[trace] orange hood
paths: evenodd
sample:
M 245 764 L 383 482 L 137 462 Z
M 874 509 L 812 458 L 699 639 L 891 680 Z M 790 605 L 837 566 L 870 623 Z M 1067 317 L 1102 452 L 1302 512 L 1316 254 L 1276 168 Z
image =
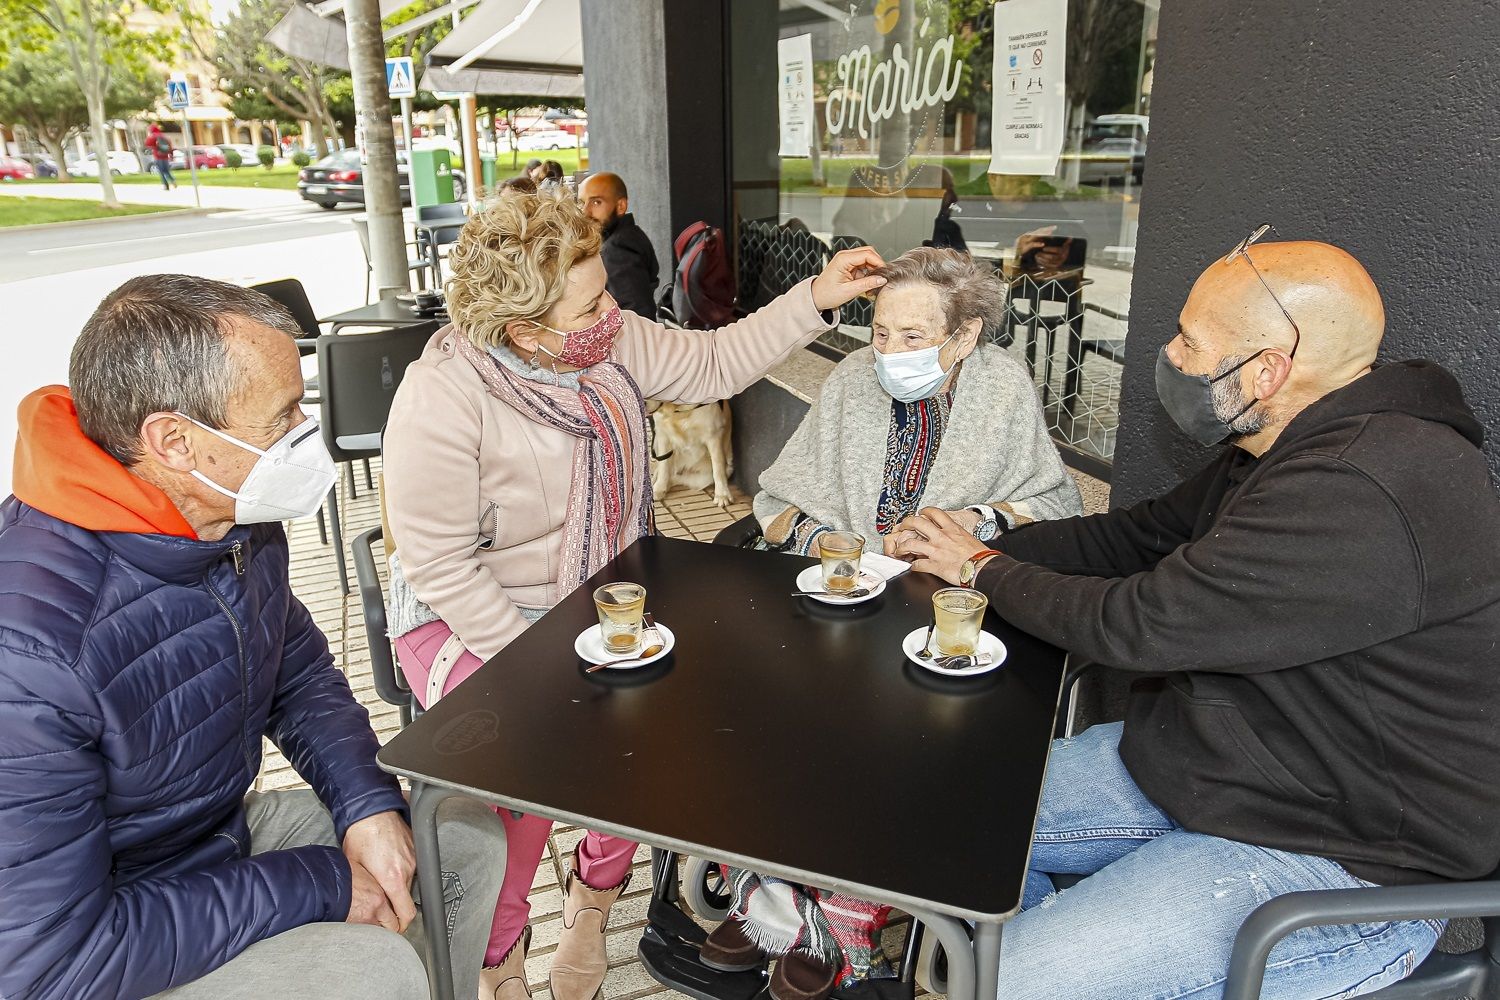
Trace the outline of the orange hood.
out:
M 19 429 L 14 463 L 13 490 L 17 498 L 40 511 L 87 530 L 166 535 L 196 540 L 196 534 L 164 492 L 136 476 L 82 433 L 68 387 L 54 384 L 29 394 L 18 407 Z

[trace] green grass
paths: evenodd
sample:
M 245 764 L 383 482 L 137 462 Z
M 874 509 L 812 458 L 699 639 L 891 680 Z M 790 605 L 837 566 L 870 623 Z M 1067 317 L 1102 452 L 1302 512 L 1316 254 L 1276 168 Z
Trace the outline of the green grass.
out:
M 1062 192 L 1046 179 L 1034 177 L 1014 177 L 988 174 L 989 155 L 980 157 L 960 156 L 934 157 L 914 157 L 907 161 L 908 170 L 917 171 L 922 167 L 942 167 L 952 174 L 957 195 L 972 197 L 1016 197 L 1028 199 L 1090 200 L 1108 197 L 1108 193 L 1097 186 L 1082 185 L 1075 192 Z M 812 160 L 805 158 L 781 159 L 780 190 L 789 193 L 818 194 L 842 194 L 849 190 L 853 172 L 861 167 L 867 170 L 874 164 L 873 158 L 837 158 L 825 157 L 822 161 L 824 180 L 821 186 L 812 183 Z M 941 182 L 941 175 L 934 169 L 920 171 L 911 181 L 911 186 L 929 195 Z M 863 190 L 864 184 L 856 184 L 856 190 Z
M 71 221 L 88 220 L 146 214 L 171 210 L 165 207 L 132 205 L 110 210 L 97 203 L 83 200 L 2 196 L 0 200 L 0 228 Z
M 290 190 L 296 189 L 299 168 L 291 164 L 273 166 L 269 170 L 257 164 L 243 166 L 237 170 L 227 168 L 198 170 L 198 184 L 207 187 L 236 187 Z M 161 184 L 160 178 L 153 173 L 149 174 L 120 176 L 115 178 L 116 184 Z M 190 187 L 193 179 L 188 169 L 174 170 L 172 175 L 181 187 Z
M 295 191 L 300 168 L 288 163 L 279 164 L 268 170 L 258 165 L 246 165 L 236 170 L 228 168 L 198 170 L 198 181 L 201 186 L 257 188 Z M 568 175 L 579 169 L 579 153 L 575 148 L 517 153 L 513 168 L 511 153 L 503 152 L 496 162 L 501 180 L 517 174 L 531 158 L 557 160 Z M 154 173 L 116 176 L 114 182 L 121 185 L 160 185 L 160 178 Z M 191 186 L 191 174 L 187 169 L 173 170 L 174 179 L 183 187 Z M 20 181 L 15 183 L 44 185 L 60 183 L 56 178 Z M 96 178 L 77 177 L 73 180 L 82 183 L 98 183 Z

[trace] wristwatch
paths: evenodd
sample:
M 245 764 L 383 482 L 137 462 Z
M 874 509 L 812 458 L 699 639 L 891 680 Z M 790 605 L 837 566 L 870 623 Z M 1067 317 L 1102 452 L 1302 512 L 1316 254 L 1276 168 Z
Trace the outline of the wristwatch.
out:
M 972 587 L 980 567 L 979 563 L 993 556 L 1001 555 L 1002 553 L 993 549 L 985 549 L 973 555 L 962 563 L 959 572 L 959 582 L 961 586 Z
M 980 504 L 970 506 L 966 509 L 973 511 L 980 516 L 980 522 L 973 531 L 974 537 L 983 542 L 988 542 L 995 538 L 1000 532 L 1000 517 L 997 511 L 989 505 Z

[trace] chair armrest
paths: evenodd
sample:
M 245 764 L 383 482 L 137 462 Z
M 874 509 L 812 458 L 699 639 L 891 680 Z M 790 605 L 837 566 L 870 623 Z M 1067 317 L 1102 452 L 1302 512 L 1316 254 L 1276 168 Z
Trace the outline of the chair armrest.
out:
M 394 661 L 391 644 L 387 635 L 388 628 L 384 595 L 380 582 L 373 552 L 374 543 L 383 538 L 383 527 L 377 526 L 357 535 L 351 546 L 361 604 L 365 622 L 373 681 L 378 696 L 387 703 L 399 707 L 409 705 L 409 689 L 402 681 Z
M 1236 936 L 1222 1000 L 1258 1000 L 1268 957 L 1275 944 L 1288 934 L 1305 927 L 1378 921 L 1500 916 L 1500 881 L 1487 880 L 1474 882 L 1332 890 L 1316 890 L 1287 893 L 1260 905 L 1247 917 Z

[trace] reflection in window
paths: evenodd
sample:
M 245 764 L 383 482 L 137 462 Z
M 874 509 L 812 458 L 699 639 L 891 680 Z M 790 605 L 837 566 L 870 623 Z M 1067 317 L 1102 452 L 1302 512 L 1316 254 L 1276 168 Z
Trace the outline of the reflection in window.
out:
M 993 263 L 1012 290 L 997 340 L 1030 367 L 1058 440 L 1107 460 L 1113 453 L 1121 365 L 1125 349 L 1139 207 L 1144 185 L 1158 0 L 1067 0 L 1066 67 L 1062 153 L 1054 173 L 1044 176 L 990 174 L 996 6 L 984 0 L 738 0 L 730 6 L 733 172 L 741 304 L 753 309 L 819 269 L 838 248 L 868 243 L 888 258 L 923 244 L 952 247 Z M 811 114 L 804 130 L 787 132 L 779 114 L 786 45 L 811 48 Z M 845 351 L 869 342 L 870 306 L 846 309 L 842 328 L 823 339 Z M 789 137 L 807 148 L 785 149 Z

